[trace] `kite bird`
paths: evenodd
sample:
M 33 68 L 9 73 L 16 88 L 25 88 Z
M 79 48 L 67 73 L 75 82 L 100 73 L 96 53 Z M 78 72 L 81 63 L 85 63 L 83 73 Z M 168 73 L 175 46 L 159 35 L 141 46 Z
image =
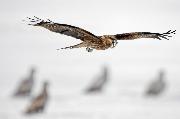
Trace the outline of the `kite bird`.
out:
M 43 20 L 35 16 L 32 18 L 27 17 L 30 21 L 31 23 L 27 25 L 30 25 L 43 27 L 53 32 L 59 33 L 65 35 L 73 37 L 77 39 L 80 39 L 82 42 L 78 44 L 62 48 L 60 49 L 69 49 L 80 48 L 85 47 L 88 52 L 90 52 L 94 50 L 92 49 L 101 50 L 105 50 L 109 48 L 114 48 L 117 44 L 118 42 L 116 41 L 121 40 L 133 40 L 141 38 L 149 38 L 160 39 L 158 40 L 164 39 L 169 40 L 168 37 L 172 37 L 171 34 L 175 34 L 176 30 L 172 31 L 172 30 L 167 31 L 169 32 L 161 33 L 142 32 L 135 32 L 112 35 L 109 35 L 97 36 L 88 31 L 85 30 L 81 28 L 65 24 L 63 24 L 55 23 L 48 19 L 47 20 Z M 57 50 L 59 50 L 58 48 Z

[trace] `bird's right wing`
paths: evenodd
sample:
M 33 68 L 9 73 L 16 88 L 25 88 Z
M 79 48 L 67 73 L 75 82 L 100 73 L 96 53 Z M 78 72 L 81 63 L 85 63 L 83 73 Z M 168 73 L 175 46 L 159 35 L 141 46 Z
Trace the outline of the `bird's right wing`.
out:
M 29 19 L 31 23 L 27 25 L 30 25 L 43 27 L 53 32 L 59 33 L 62 34 L 73 37 L 77 39 L 79 39 L 83 41 L 86 39 L 99 40 L 99 39 L 100 38 L 95 35 L 91 33 L 90 32 L 78 27 L 73 26 L 65 24 L 63 24 L 55 23 L 49 20 L 49 19 L 46 21 L 34 16 L 34 18 L 32 18 L 26 17 Z
M 168 32 L 163 33 L 159 33 L 145 32 L 135 32 L 127 33 L 112 35 L 107 35 L 110 37 L 115 40 L 133 40 L 143 38 L 149 38 L 160 39 L 158 40 L 164 39 L 169 40 L 168 37 L 172 37 L 171 34 L 175 34 L 176 30 L 172 31 L 173 30 L 169 30 Z

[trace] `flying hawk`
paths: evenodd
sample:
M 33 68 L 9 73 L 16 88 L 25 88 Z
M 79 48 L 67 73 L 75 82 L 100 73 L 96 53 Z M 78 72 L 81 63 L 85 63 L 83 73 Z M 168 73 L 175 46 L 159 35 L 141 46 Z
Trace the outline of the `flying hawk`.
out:
M 62 48 L 60 49 L 69 49 L 80 48 L 85 47 L 88 52 L 90 52 L 94 50 L 92 49 L 101 50 L 105 50 L 109 48 L 114 48 L 118 42 L 116 41 L 121 40 L 132 40 L 142 38 L 152 38 L 162 40 L 160 39 L 165 39 L 169 40 L 168 37 L 172 37 L 171 34 L 175 34 L 176 30 L 172 31 L 172 30 L 167 31 L 169 32 L 161 33 L 142 32 L 135 32 L 112 35 L 109 35 L 97 36 L 93 34 L 90 32 L 78 27 L 65 24 L 63 24 L 55 23 L 48 19 L 47 20 L 43 20 L 35 16 L 32 18 L 27 17 L 30 21 L 31 23 L 27 25 L 30 25 L 43 27 L 53 32 L 59 33 L 65 35 L 73 37 L 82 41 L 81 43 L 75 45 Z

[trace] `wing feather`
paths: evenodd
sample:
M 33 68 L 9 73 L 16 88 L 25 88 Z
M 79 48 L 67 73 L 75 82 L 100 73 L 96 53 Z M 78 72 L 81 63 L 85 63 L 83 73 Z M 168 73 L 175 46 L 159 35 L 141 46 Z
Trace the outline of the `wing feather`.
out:
M 169 40 L 168 37 L 172 37 L 171 34 L 175 34 L 176 30 L 173 31 L 169 30 L 168 32 L 164 33 L 158 33 L 144 32 L 135 32 L 127 33 L 112 35 L 107 35 L 110 37 L 115 40 L 133 40 L 143 38 L 151 38 L 160 39 L 158 40 L 164 39 Z
M 88 39 L 92 39 L 99 40 L 99 39 L 100 38 L 95 35 L 91 33 L 90 32 L 78 27 L 73 26 L 65 24 L 63 24 L 55 23 L 49 20 L 47 21 L 45 21 L 36 17 L 35 18 L 31 19 L 33 18 L 27 18 L 31 20 L 30 22 L 33 23 L 28 25 L 39 26 L 40 26 L 45 28 L 53 32 L 59 33 L 62 34 L 73 37 L 77 39 L 79 39 L 83 41 L 86 39 L 84 38 Z

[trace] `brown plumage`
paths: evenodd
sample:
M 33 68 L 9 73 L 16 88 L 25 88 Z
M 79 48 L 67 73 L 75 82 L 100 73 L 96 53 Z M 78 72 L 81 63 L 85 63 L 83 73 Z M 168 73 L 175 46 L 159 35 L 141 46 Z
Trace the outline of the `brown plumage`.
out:
M 41 112 L 43 112 L 45 107 L 48 100 L 48 94 L 47 90 L 48 84 L 47 82 L 44 82 L 42 91 L 31 103 L 25 112 L 27 114 L 31 114 Z
M 169 30 L 168 32 L 164 33 L 160 33 L 142 32 L 136 32 L 120 34 L 113 35 L 109 35 L 97 36 L 81 28 L 65 24 L 54 23 L 48 19 L 47 21 L 41 19 L 34 16 L 34 18 L 30 18 L 26 17 L 30 20 L 31 24 L 28 25 L 30 25 L 43 27 L 51 31 L 73 37 L 77 39 L 80 39 L 82 42 L 76 45 L 71 46 L 62 48 L 60 49 L 67 49 L 80 48 L 85 47 L 88 52 L 90 52 L 94 49 L 99 50 L 105 50 L 109 48 L 113 48 L 116 46 L 117 42 L 117 40 L 132 40 L 142 38 L 152 38 L 162 40 L 160 39 L 165 39 L 169 40 L 168 37 L 173 37 L 169 34 L 175 34 L 175 32 L 176 30 L 173 31 Z
M 109 72 L 108 67 L 104 66 L 106 67 L 103 67 L 103 70 L 101 75 L 97 77 L 96 78 L 92 84 L 85 90 L 85 93 L 89 94 L 90 93 L 97 93 L 103 91 L 103 87 L 104 88 L 106 83 L 108 82 L 109 78 Z
M 15 96 L 18 97 L 16 96 L 20 97 L 29 96 L 31 94 L 32 90 L 32 89 L 34 85 L 35 76 L 34 76 L 36 71 L 35 68 L 32 68 L 30 72 L 29 76 L 28 76 L 23 80 L 21 81 L 15 93 L 14 92 L 14 96 Z
M 145 94 L 147 95 L 145 96 L 158 96 L 164 92 L 166 88 L 166 86 L 165 73 L 162 69 L 159 73 L 159 75 L 157 79 L 151 82 L 148 88 L 149 89 L 147 89 Z

